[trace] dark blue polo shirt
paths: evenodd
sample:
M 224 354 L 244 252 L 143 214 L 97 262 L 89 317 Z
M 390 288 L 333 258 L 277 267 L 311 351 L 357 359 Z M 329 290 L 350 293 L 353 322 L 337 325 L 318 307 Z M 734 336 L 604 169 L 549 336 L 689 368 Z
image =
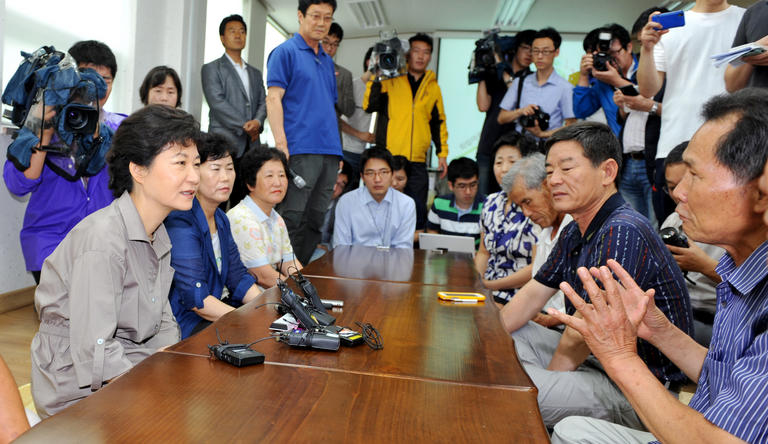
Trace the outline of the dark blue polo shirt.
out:
M 277 47 L 270 53 L 267 63 L 267 87 L 277 86 L 284 89 L 285 93 L 282 100 L 285 131 L 290 155 L 315 154 L 342 155 L 340 138 L 334 105 L 337 99 L 335 72 L 333 60 L 320 46 L 317 54 L 309 47 L 300 34 L 296 33 L 293 37 Z
M 558 288 L 561 282 L 567 282 L 588 302 L 589 298 L 577 274 L 577 267 L 597 267 L 606 265 L 607 259 L 614 259 L 622 265 L 643 290 L 655 289 L 655 303 L 673 324 L 689 335 L 693 334 L 692 312 L 683 274 L 659 236 L 646 218 L 626 204 L 620 194 L 616 193 L 607 200 L 591 222 L 583 237 L 575 220 L 564 228 L 553 250 L 544 264 L 536 275 L 535 280 L 551 288 Z M 662 381 L 685 381 L 685 375 L 660 352 L 648 342 L 638 339 L 638 353 L 655 376 Z M 566 311 L 572 315 L 575 309 L 566 297 Z

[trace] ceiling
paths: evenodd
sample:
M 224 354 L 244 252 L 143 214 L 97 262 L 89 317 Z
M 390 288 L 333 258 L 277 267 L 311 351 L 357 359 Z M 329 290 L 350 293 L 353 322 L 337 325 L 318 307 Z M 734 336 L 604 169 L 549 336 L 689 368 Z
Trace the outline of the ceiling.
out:
M 389 25 L 380 29 L 395 29 L 403 34 L 421 31 L 430 32 L 450 32 L 454 31 L 475 32 L 493 27 L 494 18 L 501 0 L 379 0 Z M 585 33 L 606 23 L 615 22 L 630 28 L 639 14 L 644 10 L 661 2 L 661 0 L 536 0 L 520 29 L 538 29 L 552 25 L 562 33 Z M 287 31 L 291 33 L 298 31 L 297 10 L 297 0 L 259 0 L 265 5 L 270 16 Z M 344 28 L 345 38 L 378 36 L 379 29 L 362 29 L 353 14 L 348 0 L 337 0 L 338 6 L 333 18 Z M 747 6 L 756 0 L 736 0 L 729 3 Z M 501 29 L 505 31 L 515 31 L 518 29 Z

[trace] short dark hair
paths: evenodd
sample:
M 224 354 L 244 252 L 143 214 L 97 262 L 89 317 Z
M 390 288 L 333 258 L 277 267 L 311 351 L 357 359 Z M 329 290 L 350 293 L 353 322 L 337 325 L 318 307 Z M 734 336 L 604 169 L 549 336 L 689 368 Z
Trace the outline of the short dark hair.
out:
M 93 40 L 87 40 L 85 41 L 79 41 L 69 48 L 68 52 L 75 60 L 78 65 L 83 64 L 90 64 L 107 67 L 111 72 L 113 80 L 116 76 L 117 68 L 117 64 L 115 56 L 111 49 L 105 44 L 99 41 Z
M 277 160 L 281 162 L 285 171 L 287 177 L 290 174 L 287 159 L 284 153 L 278 149 L 259 146 L 253 149 L 248 150 L 242 158 L 240 162 L 240 169 L 239 174 L 241 174 L 244 183 L 251 187 L 255 187 L 258 172 L 266 162 L 273 160 Z
M 535 34 L 534 39 L 547 38 L 551 39 L 554 45 L 555 49 L 559 49 L 561 44 L 562 40 L 561 36 L 558 31 L 551 27 L 547 27 L 540 30 Z
M 453 184 L 458 179 L 470 179 L 479 176 L 479 170 L 477 162 L 467 157 L 461 157 L 453 160 L 449 163 L 447 170 L 447 178 L 449 182 Z
M 491 152 L 491 162 L 495 158 L 496 152 L 503 146 L 512 146 L 517 148 L 522 158 L 532 153 L 537 151 L 537 142 L 530 137 L 513 130 L 502 135 L 495 143 Z
M 379 147 L 373 147 L 363 151 L 360 162 L 361 174 L 362 174 L 366 166 L 366 163 L 371 159 L 380 159 L 385 161 L 392 171 L 395 171 L 393 167 L 393 158 L 391 154 L 387 149 Z
M 164 83 L 167 77 L 170 77 L 174 83 L 177 90 L 177 101 L 175 106 L 178 107 L 181 105 L 182 89 L 180 78 L 174 69 L 166 66 L 158 66 L 151 69 L 145 77 L 139 89 L 139 93 L 141 101 L 144 105 L 148 105 L 148 94 L 151 89 Z
M 683 153 L 687 147 L 690 141 L 684 141 L 676 146 L 669 152 L 667 156 L 664 160 L 664 165 L 665 167 L 669 165 L 683 162 Z
M 339 40 L 340 43 L 343 39 L 344 33 L 343 29 L 337 22 L 333 22 L 330 26 L 328 33 L 329 37 L 331 35 L 336 36 Z
M 423 42 L 429 45 L 431 52 L 434 48 L 434 41 L 432 37 L 425 33 L 419 32 L 413 36 L 408 39 L 409 45 L 412 46 L 414 42 L 418 41 Z
M 532 29 L 528 29 L 519 32 L 515 35 L 514 40 L 512 47 L 512 53 L 516 53 L 520 46 L 523 44 L 531 45 L 536 35 L 537 31 Z
M 233 14 L 226 17 L 221 21 L 219 28 L 219 33 L 222 37 L 225 33 L 226 25 L 231 22 L 238 22 L 242 24 L 246 33 L 247 33 L 247 26 L 242 16 L 238 14 Z
M 120 197 L 123 193 L 133 191 L 133 180 L 129 168 L 130 163 L 142 166 L 148 167 L 159 153 L 169 148 L 170 144 L 178 144 L 183 146 L 198 145 L 201 139 L 199 125 L 193 116 L 179 109 L 161 105 L 150 105 L 139 110 L 132 114 L 121 123 L 112 141 L 112 145 L 106 157 L 110 176 L 109 187 L 115 197 Z
M 665 7 L 654 6 L 643 11 L 633 25 L 631 30 L 631 34 L 634 35 L 638 34 L 647 23 L 650 15 L 654 12 L 658 12 L 665 13 L 670 11 Z
M 202 133 L 201 141 L 198 145 L 198 151 L 200 155 L 200 160 L 201 164 L 209 160 L 217 160 L 229 156 L 234 157 L 237 149 L 233 146 L 228 138 L 220 134 L 210 133 Z
M 621 145 L 609 126 L 603 123 L 586 121 L 564 127 L 558 130 L 546 141 L 545 146 L 547 154 L 553 145 L 559 142 L 570 141 L 574 141 L 580 144 L 586 157 L 594 167 L 597 167 L 603 162 L 609 159 L 614 159 L 618 165 L 619 172 L 621 170 L 622 162 L 622 152 Z M 618 173 L 615 181 L 618 182 Z
M 739 118 L 734 124 L 733 129 L 716 141 L 715 156 L 717 162 L 729 169 L 734 176 L 743 183 L 748 182 L 759 177 L 762 173 L 768 157 L 768 91 L 762 88 L 746 88 L 731 94 L 717 95 L 705 103 L 701 114 L 706 122 L 733 117 Z
M 368 66 L 369 61 L 371 57 L 373 49 L 373 47 L 369 47 L 365 54 L 364 58 L 363 71 L 364 72 L 368 71 L 369 67 Z
M 584 39 L 582 44 L 583 48 L 586 53 L 591 53 L 596 50 L 599 37 L 599 34 L 605 30 L 601 26 L 600 28 L 596 28 L 588 32 Z
M 619 42 L 622 48 L 626 49 L 631 40 L 629 32 L 622 26 L 616 23 L 612 23 L 605 26 L 606 31 L 611 33 L 611 39 L 617 39 Z
M 401 155 L 397 155 L 392 157 L 392 168 L 393 172 L 395 171 L 404 170 L 408 177 L 408 169 L 410 163 L 406 157 Z
M 334 13 L 337 7 L 337 3 L 336 0 L 299 0 L 298 5 L 298 10 L 303 14 L 301 15 L 306 15 L 306 12 L 310 5 L 317 4 L 330 4 Z

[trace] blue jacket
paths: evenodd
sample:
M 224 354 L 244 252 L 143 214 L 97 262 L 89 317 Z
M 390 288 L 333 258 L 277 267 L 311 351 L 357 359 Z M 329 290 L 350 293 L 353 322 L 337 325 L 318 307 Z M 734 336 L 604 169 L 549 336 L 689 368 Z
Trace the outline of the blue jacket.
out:
M 617 114 L 618 108 L 613 99 L 615 88 L 608 84 L 591 77 L 589 81 L 590 87 L 575 86 L 573 89 L 573 110 L 575 117 L 583 119 L 588 117 L 597 111 L 602 107 L 604 111 L 607 123 L 617 137 L 623 126 L 617 120 Z M 637 58 L 634 58 L 633 67 L 629 73 L 633 73 L 638 63 Z
M 173 211 L 164 222 L 172 243 L 171 256 L 171 264 L 175 271 L 169 297 L 173 312 L 180 327 L 182 339 L 188 337 L 194 328 L 203 319 L 191 310 L 195 307 L 199 309 L 204 306 L 203 301 L 209 294 L 221 300 L 224 286 L 228 287 L 232 301 L 241 303 L 246 293 L 256 281 L 249 273 L 241 261 L 238 249 L 232 237 L 229 221 L 222 209 L 216 209 L 215 218 L 222 256 L 221 274 L 218 270 L 209 227 L 202 208 L 195 197 L 192 209 L 187 211 Z

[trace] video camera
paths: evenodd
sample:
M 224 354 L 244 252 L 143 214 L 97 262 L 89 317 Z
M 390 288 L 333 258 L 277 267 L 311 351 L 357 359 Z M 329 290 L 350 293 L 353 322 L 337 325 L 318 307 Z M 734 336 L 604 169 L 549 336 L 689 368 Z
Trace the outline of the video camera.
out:
M 497 54 L 500 61 L 506 65 L 507 59 L 507 54 L 513 46 L 514 38 L 507 36 L 498 36 L 499 28 L 492 29 L 483 31 L 483 37 L 475 42 L 475 49 L 473 50 L 468 69 L 468 83 L 471 84 L 477 83 L 489 73 L 497 71 Z
M 406 60 L 404 47 L 395 30 L 390 31 L 381 31 L 380 36 L 381 40 L 374 44 L 371 56 L 369 70 L 374 73 L 378 73 L 379 78 L 383 79 L 399 77 L 406 74 Z
M 598 35 L 598 39 L 596 48 L 598 52 L 593 57 L 593 68 L 598 71 L 608 71 L 608 65 L 614 63 L 614 59 L 610 54 L 610 49 L 612 38 L 612 34 L 608 31 L 601 31 Z
M 20 53 L 24 59 L 2 94 L 2 102 L 13 107 L 4 112 L 4 116 L 20 129 L 14 134 L 14 140 L 8 149 L 7 156 L 19 170 L 24 171 L 29 167 L 32 151 L 41 150 L 54 154 L 46 157 L 46 163 L 58 174 L 70 180 L 98 173 L 104 166 L 106 153 L 111 143 L 112 131 L 99 123 L 99 98 L 106 96 L 107 86 L 101 76 L 91 69 L 78 70 L 74 59 L 69 55 L 56 50 L 53 46 L 45 46 L 32 53 Z M 47 145 L 37 147 L 43 137 L 43 129 L 55 128 L 55 135 Z M 51 111 L 56 112 L 53 117 L 47 118 Z M 98 137 L 93 136 L 98 131 Z

